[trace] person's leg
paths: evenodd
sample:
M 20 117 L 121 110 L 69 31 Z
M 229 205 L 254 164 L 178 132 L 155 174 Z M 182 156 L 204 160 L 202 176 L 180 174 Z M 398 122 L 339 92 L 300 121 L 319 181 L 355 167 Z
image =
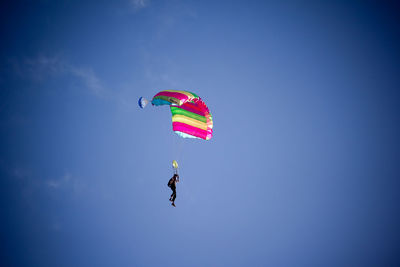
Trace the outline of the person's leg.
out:
M 172 202 L 174 202 L 176 198 L 176 190 L 174 190 L 172 195 L 173 197 L 172 198 Z
M 174 189 L 172 200 L 172 204 L 170 205 L 173 205 L 175 208 L 175 203 L 174 202 L 176 198 L 176 192 Z
M 171 196 L 170 197 L 170 201 L 173 201 L 174 194 L 176 193 L 176 187 L 174 186 L 169 187 L 171 188 L 172 192 Z

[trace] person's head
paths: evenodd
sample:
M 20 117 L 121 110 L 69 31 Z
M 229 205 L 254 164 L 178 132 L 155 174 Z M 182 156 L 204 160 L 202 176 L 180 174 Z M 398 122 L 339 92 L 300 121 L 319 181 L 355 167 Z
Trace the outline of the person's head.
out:
M 179 175 L 175 174 L 174 173 L 173 178 L 177 178 L 178 176 Z

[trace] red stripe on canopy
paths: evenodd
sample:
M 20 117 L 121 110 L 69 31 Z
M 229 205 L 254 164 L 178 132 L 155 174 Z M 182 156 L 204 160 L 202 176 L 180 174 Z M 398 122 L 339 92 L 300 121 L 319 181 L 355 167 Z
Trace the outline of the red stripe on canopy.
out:
M 187 124 L 178 122 L 173 122 L 173 130 L 175 131 L 179 131 L 196 137 L 207 140 L 211 138 L 212 134 L 212 129 L 206 130 L 201 129 L 196 127 L 191 126 Z
M 177 106 L 177 107 L 190 112 L 203 116 L 205 116 L 205 112 L 204 110 L 200 110 L 197 108 L 193 108 L 193 104 L 187 102 L 180 106 Z M 192 105 L 189 105 L 190 104 Z

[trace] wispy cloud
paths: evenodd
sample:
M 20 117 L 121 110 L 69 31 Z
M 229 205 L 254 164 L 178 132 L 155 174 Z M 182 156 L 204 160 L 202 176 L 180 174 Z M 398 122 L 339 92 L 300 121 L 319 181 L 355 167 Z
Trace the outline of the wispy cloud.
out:
M 132 101 L 136 101 L 135 97 L 138 97 L 132 92 L 137 84 L 133 82 L 113 84 L 110 88 L 106 83 L 96 72 L 92 67 L 85 65 L 73 63 L 63 56 L 57 55 L 39 55 L 39 56 L 22 59 L 15 59 L 10 62 L 12 70 L 21 80 L 28 80 L 29 84 L 35 85 L 40 84 L 39 88 L 44 88 L 47 83 L 51 84 L 55 81 L 62 81 L 57 90 L 71 88 L 80 90 L 84 94 L 88 94 L 96 98 L 107 101 L 110 104 L 116 105 L 120 109 L 125 111 L 133 109 Z M 163 78 L 168 80 L 167 76 Z M 54 88 L 52 85 L 50 88 Z
M 31 197 L 34 192 L 38 192 L 44 189 L 53 191 L 62 190 L 75 193 L 80 193 L 85 187 L 84 183 L 75 177 L 72 176 L 69 172 L 65 172 L 63 175 L 56 177 L 52 178 L 44 179 L 39 176 L 35 174 L 28 167 L 18 166 L 14 166 L 16 167 L 6 169 L 6 173 L 12 178 L 19 182 L 20 185 L 22 186 L 24 197 Z M 26 194 L 27 191 L 30 194 Z
M 69 72 L 73 75 L 81 79 L 81 80 L 91 92 L 95 95 L 100 97 L 104 96 L 106 90 L 105 89 L 102 83 L 98 77 L 95 73 L 91 68 L 81 68 L 73 66 L 69 66 Z
M 81 194 L 86 191 L 87 187 L 87 184 L 84 179 L 76 177 L 67 172 L 65 174 L 60 177 L 46 180 L 45 181 L 43 185 L 51 192 L 62 192 L 71 194 L 76 196 Z
M 29 74 L 34 78 L 41 80 L 50 74 L 55 74 L 64 72 L 66 68 L 66 64 L 65 63 L 61 58 L 56 56 L 52 57 L 44 56 L 42 55 L 35 58 L 30 58 L 26 59 L 24 63 Z
M 45 183 L 49 188 L 56 189 L 60 188 L 69 184 L 71 180 L 71 175 L 68 173 L 67 173 L 63 175 L 64 176 L 58 179 L 50 179 L 45 182 Z
M 150 0 L 130 0 L 130 4 L 136 9 L 140 9 L 144 8 L 148 6 L 150 2 Z
M 87 89 L 94 95 L 98 97 L 104 97 L 106 94 L 106 89 L 101 80 L 92 68 L 83 66 L 79 66 L 71 63 L 62 57 L 58 56 L 49 56 L 41 55 L 34 58 L 30 58 L 20 61 L 13 61 L 12 64 L 16 73 L 20 76 L 26 78 L 39 82 L 43 82 L 50 78 L 61 76 L 71 76 L 77 79 L 83 85 L 82 87 Z
M 20 167 L 18 166 L 19 167 L 14 167 L 11 171 L 11 176 L 19 180 L 23 180 L 31 176 L 31 171 L 29 169 Z

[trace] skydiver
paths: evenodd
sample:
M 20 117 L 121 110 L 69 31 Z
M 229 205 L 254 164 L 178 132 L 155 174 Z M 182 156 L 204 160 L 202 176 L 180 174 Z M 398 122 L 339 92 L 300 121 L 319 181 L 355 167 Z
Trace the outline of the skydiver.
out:
M 176 183 L 180 182 L 179 181 L 179 176 L 176 172 L 171 179 L 170 179 L 168 183 L 168 187 L 170 187 L 172 191 L 172 193 L 169 200 L 172 202 L 172 206 L 176 207 L 174 202 L 176 198 Z

